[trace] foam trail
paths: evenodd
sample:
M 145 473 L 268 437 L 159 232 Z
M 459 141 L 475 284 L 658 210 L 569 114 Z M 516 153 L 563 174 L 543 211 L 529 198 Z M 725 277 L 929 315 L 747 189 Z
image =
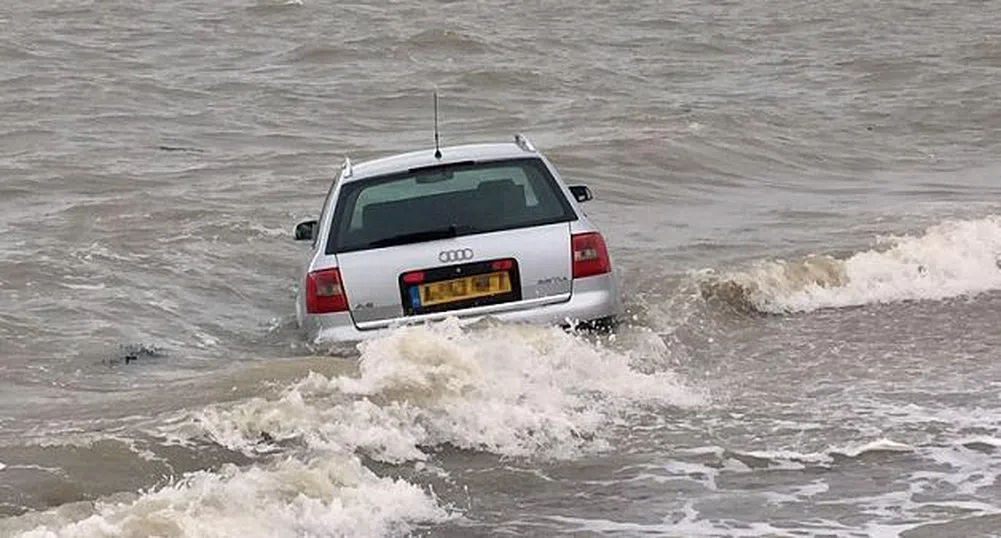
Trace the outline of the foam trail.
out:
M 872 442 L 857 446 L 850 446 L 841 448 L 833 447 L 828 452 L 833 455 L 842 455 L 851 458 L 857 458 L 863 455 L 873 453 L 907 453 L 912 452 L 916 449 L 910 445 L 883 438 Z
M 702 405 L 706 396 L 684 386 L 671 372 L 642 373 L 632 369 L 630 356 L 591 344 L 560 329 L 503 325 L 466 330 L 454 319 L 439 324 L 402 328 L 360 346 L 358 377 L 312 373 L 272 397 L 217 404 L 145 426 L 167 440 L 184 443 L 212 441 L 256 456 L 269 452 L 274 459 L 244 469 L 228 464 L 218 471 L 199 471 L 168 487 L 120 500 L 106 500 L 81 509 L 78 504 L 0 521 L 0 535 L 27 538 L 127 537 L 292 536 L 397 536 L 454 517 L 434 497 L 412 483 L 379 476 L 362 464 L 361 455 L 389 463 L 428 460 L 431 448 L 445 444 L 507 456 L 566 458 L 607 447 L 617 424 L 647 407 Z
M 670 372 L 644 374 L 630 368 L 630 357 L 612 350 L 596 347 L 559 329 L 502 325 L 475 331 L 463 330 L 454 319 L 440 324 L 402 328 L 361 346 L 359 377 L 311 375 L 286 389 L 278 399 L 257 398 L 231 406 L 215 406 L 185 420 L 175 421 L 181 428 L 158 433 L 181 439 L 209 438 L 229 448 L 250 452 L 274 449 L 273 443 L 262 443 L 262 433 L 279 444 L 297 443 L 313 450 L 357 451 L 378 460 L 395 463 L 427 459 L 424 447 L 450 444 L 457 447 L 519 457 L 567 458 L 609 446 L 606 439 L 618 419 L 642 406 L 692 406 L 704 403 L 706 396 L 686 387 Z
M 176 484 L 151 493 L 141 494 L 130 500 L 107 500 L 83 507 L 86 503 L 71 504 L 43 513 L 35 513 L 0 521 L 0 535 L 25 538 L 137 538 L 151 536 L 170 538 L 233 536 L 260 538 L 307 536 L 319 537 L 398 536 L 409 534 L 416 524 L 427 524 L 445 521 L 451 517 L 431 497 L 419 488 L 404 481 L 378 477 L 363 466 L 355 456 L 328 456 L 307 462 L 288 459 L 267 467 L 257 465 L 245 470 L 229 464 L 217 472 L 200 471 L 189 475 Z
M 923 235 L 883 238 L 871 249 L 842 260 L 829 256 L 810 256 L 796 261 L 762 261 L 745 271 L 719 276 L 710 273 L 702 277 L 703 295 L 722 299 L 738 306 L 745 303 L 755 310 L 772 313 L 806 312 L 818 309 L 912 300 L 935 300 L 1001 289 L 1001 217 L 992 216 L 981 219 L 946 221 L 928 228 Z
M 844 446 L 831 446 L 822 451 L 808 453 L 784 450 L 746 451 L 733 450 L 730 454 L 740 457 L 744 456 L 765 462 L 771 467 L 787 469 L 801 469 L 806 465 L 828 466 L 833 465 L 839 457 L 854 459 L 871 454 L 898 453 L 913 453 L 916 449 L 912 446 L 884 438 L 861 444 L 855 444 Z

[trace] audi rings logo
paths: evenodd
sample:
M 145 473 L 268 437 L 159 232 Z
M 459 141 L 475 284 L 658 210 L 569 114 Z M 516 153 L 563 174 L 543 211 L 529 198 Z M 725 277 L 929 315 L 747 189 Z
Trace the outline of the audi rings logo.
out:
M 474 256 L 473 249 L 468 248 L 454 250 L 442 251 L 438 254 L 439 261 L 443 263 L 471 260 Z

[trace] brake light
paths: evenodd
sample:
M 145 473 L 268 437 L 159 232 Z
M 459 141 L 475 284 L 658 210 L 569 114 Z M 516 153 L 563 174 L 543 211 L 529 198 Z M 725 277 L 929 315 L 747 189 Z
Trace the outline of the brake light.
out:
M 572 236 L 572 257 L 573 261 L 572 270 L 573 278 L 580 278 L 608 273 L 612 270 L 605 243 L 600 233 L 594 232 L 577 234 Z
M 513 266 L 513 260 L 507 259 L 499 260 L 492 262 L 491 266 L 492 270 L 499 271 L 505 271 L 510 270 Z
M 308 313 L 328 313 L 348 311 L 348 302 L 343 288 L 340 274 L 338 268 L 331 268 L 312 272 L 308 274 L 306 284 L 306 305 Z
M 403 282 L 407 284 L 417 284 L 422 283 L 425 279 L 425 273 L 422 271 L 417 271 L 404 274 L 402 278 Z

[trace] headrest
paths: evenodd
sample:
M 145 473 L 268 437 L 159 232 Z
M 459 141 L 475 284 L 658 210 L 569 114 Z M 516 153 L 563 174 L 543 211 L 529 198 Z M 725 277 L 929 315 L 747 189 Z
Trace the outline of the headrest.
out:
M 480 190 L 492 190 L 515 189 L 517 186 L 512 179 L 508 178 L 500 179 L 481 182 L 476 189 Z

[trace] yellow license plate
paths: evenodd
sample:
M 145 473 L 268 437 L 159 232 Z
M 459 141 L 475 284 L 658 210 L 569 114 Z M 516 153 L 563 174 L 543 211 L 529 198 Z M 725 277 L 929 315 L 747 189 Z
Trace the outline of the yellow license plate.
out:
M 508 272 L 494 272 L 486 274 L 465 277 L 420 285 L 420 306 L 428 306 L 501 294 L 510 292 L 512 288 Z

